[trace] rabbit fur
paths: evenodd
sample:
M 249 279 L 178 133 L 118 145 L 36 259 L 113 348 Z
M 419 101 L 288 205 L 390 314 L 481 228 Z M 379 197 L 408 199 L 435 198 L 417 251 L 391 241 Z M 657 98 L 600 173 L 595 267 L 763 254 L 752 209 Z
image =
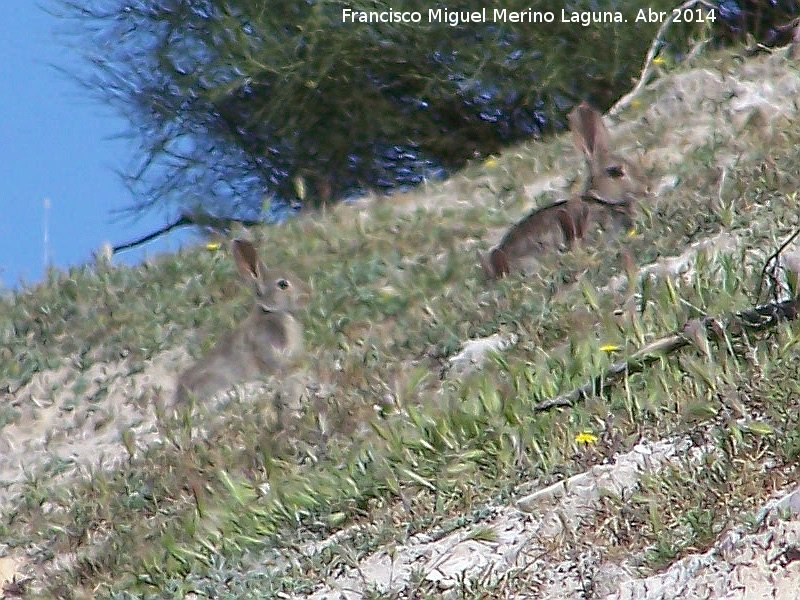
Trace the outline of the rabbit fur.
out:
M 254 310 L 245 320 L 207 354 L 179 375 L 175 403 L 185 402 L 189 399 L 206 400 L 236 384 L 254 380 L 270 374 L 279 372 L 303 352 L 303 337 L 300 325 L 293 315 L 302 305 L 305 294 L 303 286 L 293 276 L 269 270 L 259 258 L 255 247 L 248 241 L 237 239 L 232 242 L 233 255 L 240 275 L 251 287 L 255 300 Z
M 584 238 L 595 224 L 606 231 L 621 228 L 630 229 L 634 222 L 638 198 L 647 193 L 648 186 L 641 167 L 635 162 L 610 151 L 608 133 L 598 112 L 585 102 L 575 108 L 568 117 L 575 147 L 585 156 L 589 175 L 582 193 L 534 210 L 508 230 L 497 245 L 486 255 L 479 256 L 488 279 L 501 277 L 516 269 L 524 259 L 551 250 L 570 248 L 578 240 Z

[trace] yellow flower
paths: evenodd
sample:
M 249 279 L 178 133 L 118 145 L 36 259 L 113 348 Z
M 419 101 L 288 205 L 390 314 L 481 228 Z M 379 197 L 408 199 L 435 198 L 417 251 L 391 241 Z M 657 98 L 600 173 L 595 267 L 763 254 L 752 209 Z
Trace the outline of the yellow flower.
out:
M 220 249 L 221 245 L 219 242 L 210 242 L 206 244 L 206 249 L 211 252 L 214 252 Z
M 388 300 L 399 296 L 399 291 L 393 286 L 389 285 L 385 285 L 380 289 L 382 300 Z
M 629 238 L 632 238 L 637 236 L 637 232 L 635 228 L 631 228 L 627 234 Z
M 489 157 L 485 162 L 484 165 L 488 168 L 493 168 L 497 166 L 498 164 L 497 160 L 493 157 Z
M 612 344 L 607 344 L 602 346 L 601 346 L 600 350 L 603 352 L 609 353 L 618 351 L 620 349 L 619 346 Z
M 596 443 L 598 441 L 598 437 L 591 433 L 583 432 L 576 435 L 575 440 L 576 444 L 583 444 L 587 445 Z
M 660 56 L 654 59 L 653 59 L 652 63 L 657 66 L 665 66 L 667 63 L 666 59 Z

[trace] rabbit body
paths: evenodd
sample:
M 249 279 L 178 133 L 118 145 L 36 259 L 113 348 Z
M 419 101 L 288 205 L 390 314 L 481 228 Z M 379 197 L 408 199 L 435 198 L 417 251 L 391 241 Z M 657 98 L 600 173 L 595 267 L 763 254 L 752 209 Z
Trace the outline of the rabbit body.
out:
M 571 247 L 575 239 L 583 237 L 588 217 L 587 206 L 579 199 L 571 199 L 557 202 L 534 210 L 508 230 L 498 244 L 489 252 L 488 257 L 481 257 L 482 265 L 489 278 L 501 277 L 518 268 L 520 261 L 526 257 L 544 252 L 550 249 L 563 249 Z
M 631 229 L 635 219 L 637 198 L 647 192 L 647 184 L 641 168 L 634 162 L 610 152 L 607 130 L 603 124 L 601 115 L 587 104 L 583 103 L 570 112 L 569 119 L 575 145 L 586 157 L 589 174 L 583 193 L 534 210 L 510 228 L 487 256 L 481 256 L 481 263 L 489 279 L 501 277 L 519 267 L 526 259 L 549 250 L 568 249 L 578 240 L 584 238 L 595 224 L 606 231 L 622 228 Z
M 300 307 L 304 291 L 294 278 L 269 270 L 258 258 L 257 252 L 250 242 L 234 239 L 233 252 L 239 272 L 248 282 L 252 288 L 256 304 L 253 313 L 207 354 L 179 375 L 176 396 L 176 403 L 184 402 L 193 397 L 198 400 L 206 400 L 238 383 L 249 381 L 280 371 L 303 352 L 303 339 L 302 328 L 292 313 Z

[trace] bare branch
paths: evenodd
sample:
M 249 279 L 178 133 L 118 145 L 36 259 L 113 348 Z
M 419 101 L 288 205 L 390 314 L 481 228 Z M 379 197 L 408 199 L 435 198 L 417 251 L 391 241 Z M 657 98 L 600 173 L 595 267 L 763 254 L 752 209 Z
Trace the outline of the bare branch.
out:
M 112 248 L 113 253 L 115 253 L 137 247 L 148 242 L 177 228 L 185 226 L 196 226 L 206 228 L 223 233 L 227 233 L 236 224 L 247 226 L 255 226 L 263 223 L 260 221 L 233 219 L 216 217 L 203 213 L 199 212 L 194 214 L 188 213 L 184 213 L 171 223 L 159 229 L 133 241 L 121 244 Z
M 754 302 L 755 305 L 760 301 L 763 285 L 769 270 L 769 276 L 773 284 L 773 290 L 776 286 L 775 282 L 777 279 L 776 272 L 778 268 L 780 254 L 800 235 L 800 229 L 797 229 L 775 252 L 768 257 L 762 269 L 757 293 Z M 771 263 L 773 267 L 769 267 Z

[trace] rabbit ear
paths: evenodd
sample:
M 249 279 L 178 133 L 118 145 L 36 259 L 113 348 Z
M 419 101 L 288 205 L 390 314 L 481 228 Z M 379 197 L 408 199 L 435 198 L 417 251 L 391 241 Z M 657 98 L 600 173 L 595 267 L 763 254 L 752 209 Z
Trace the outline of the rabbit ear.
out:
M 245 277 L 249 277 L 257 281 L 261 275 L 260 271 L 261 269 L 258 254 L 253 244 L 247 241 L 239 239 L 235 239 L 232 243 L 232 249 L 237 268 L 240 274 Z
M 599 113 L 587 103 L 583 102 L 569 113 L 568 118 L 573 137 L 573 141 L 577 149 L 583 153 L 590 161 L 595 157 L 608 154 L 608 135 Z

